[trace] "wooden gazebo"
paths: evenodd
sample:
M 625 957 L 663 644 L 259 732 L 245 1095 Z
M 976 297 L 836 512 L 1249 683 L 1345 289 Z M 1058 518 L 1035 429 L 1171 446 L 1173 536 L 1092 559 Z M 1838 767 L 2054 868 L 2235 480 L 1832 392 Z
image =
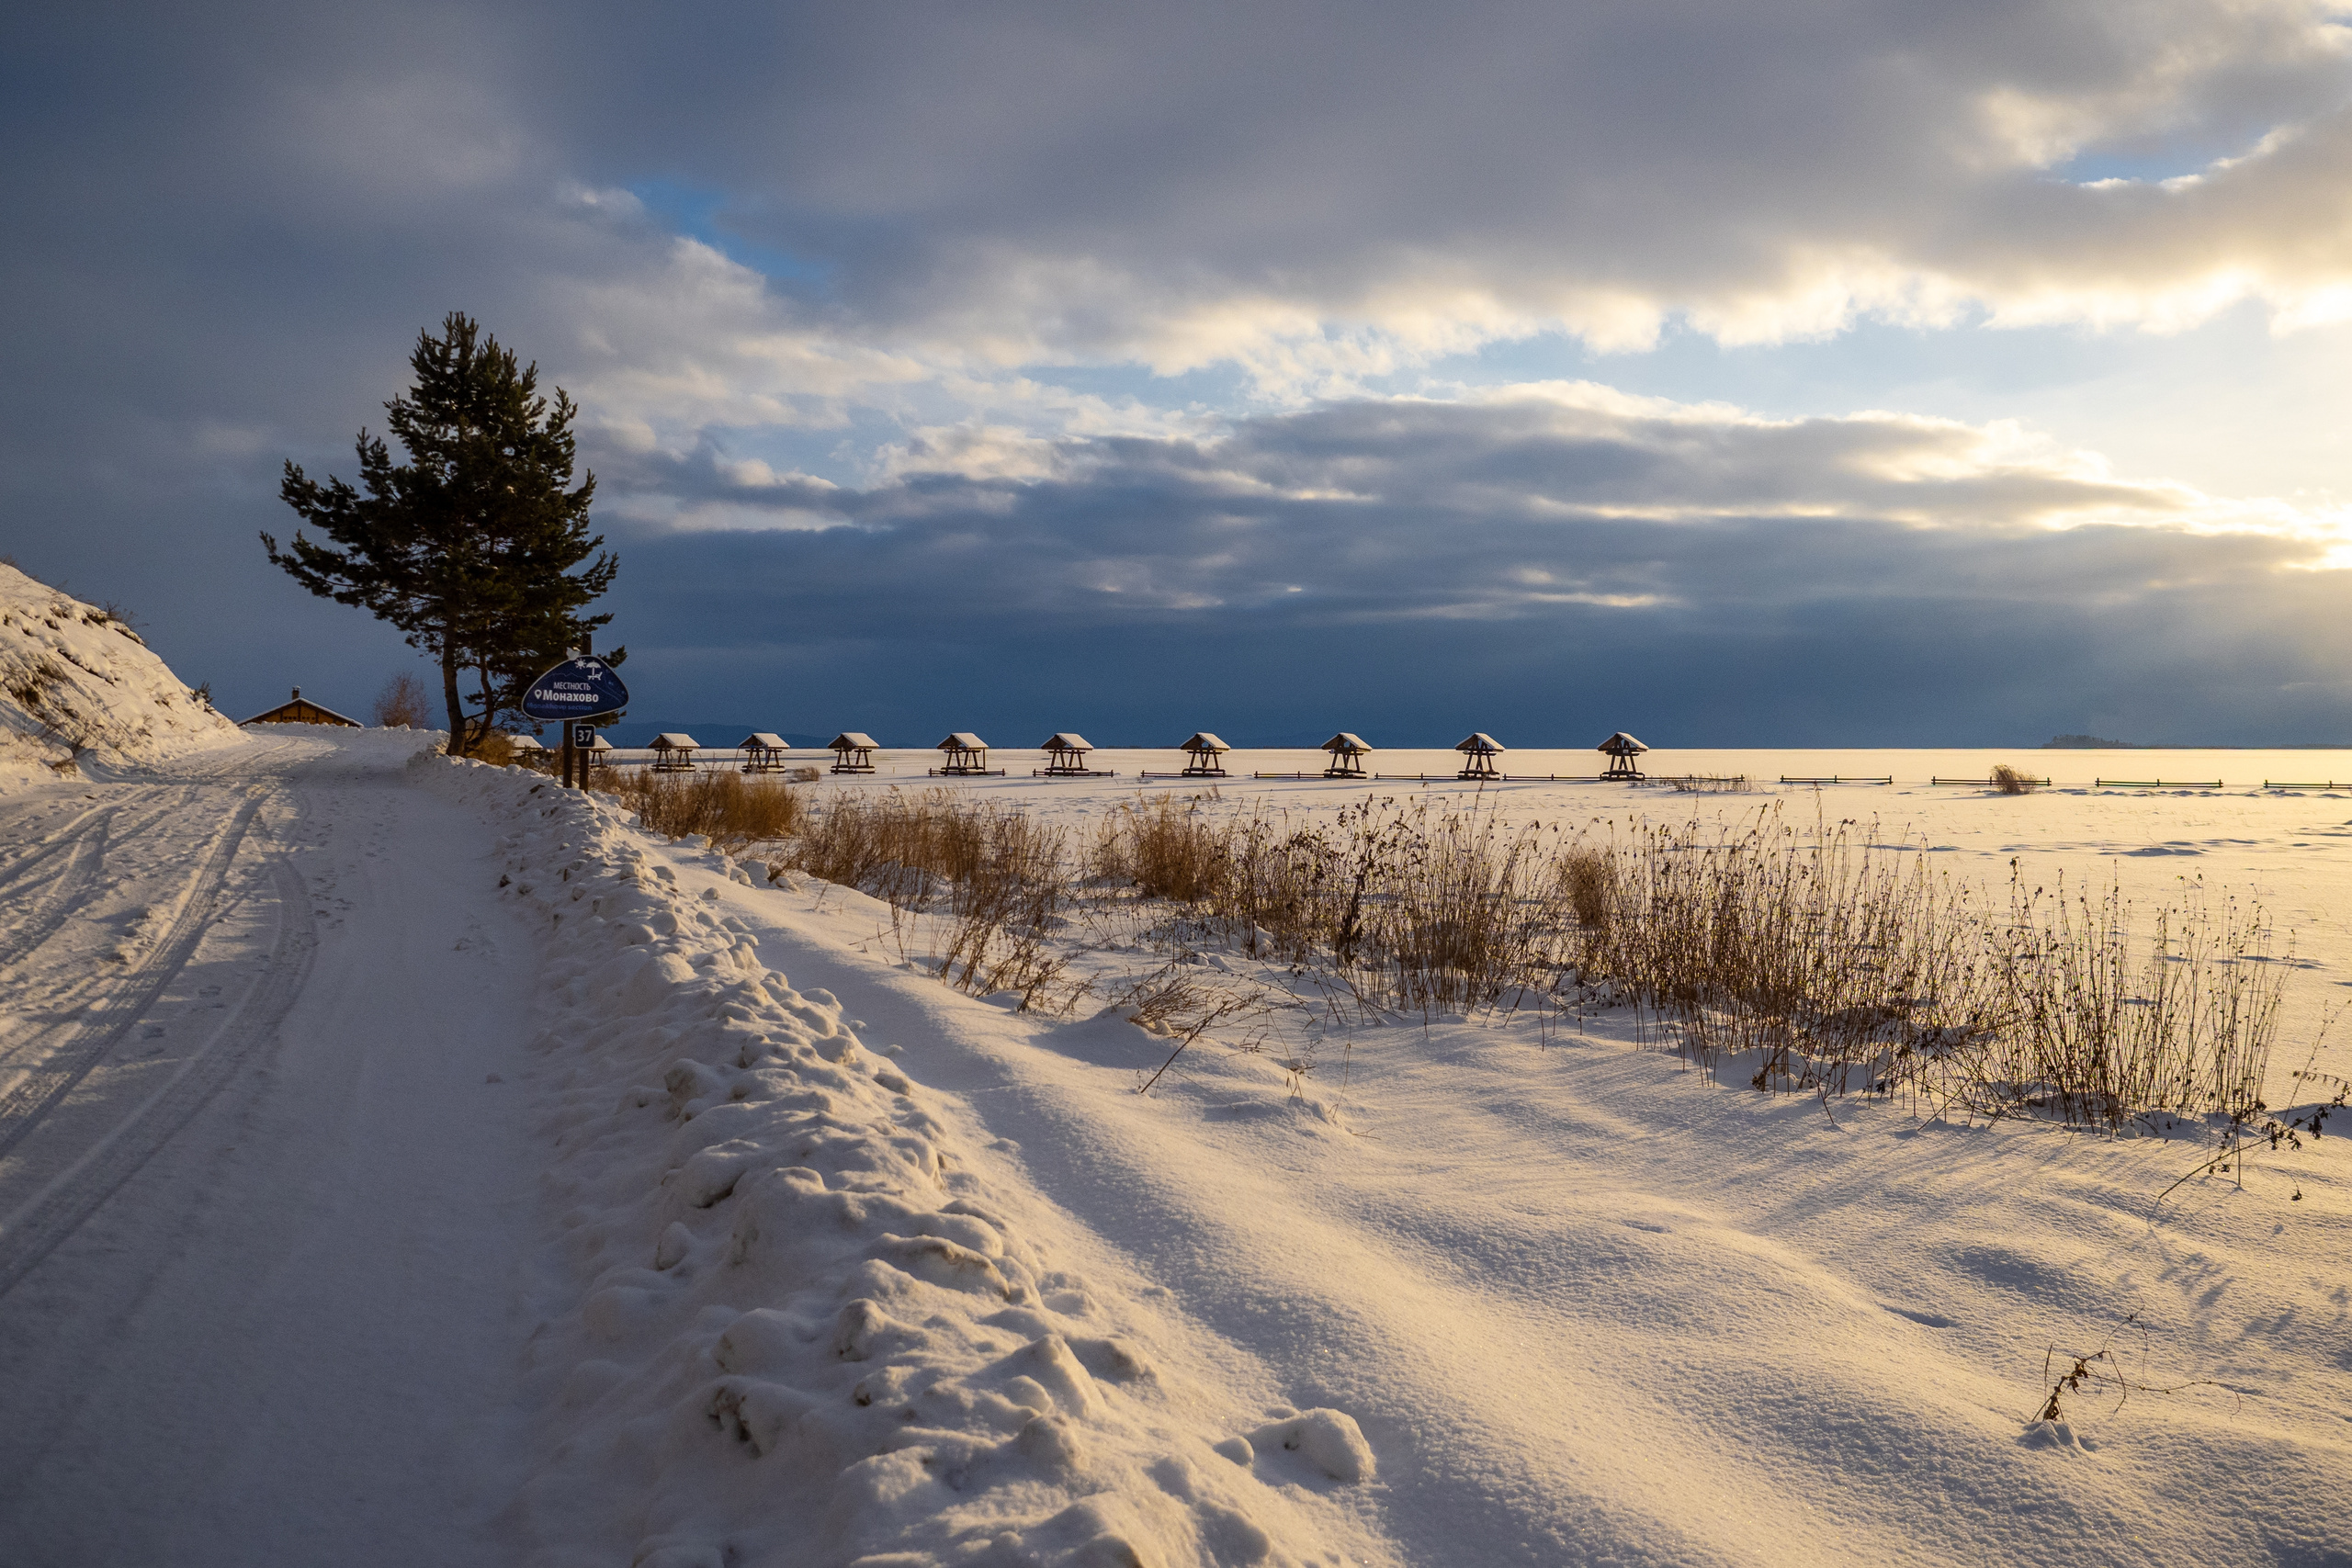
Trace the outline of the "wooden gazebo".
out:
M 599 764 L 610 765 L 610 754 L 615 749 L 610 741 L 602 734 L 596 734 L 585 748 L 581 749 L 583 768 Z
M 738 743 L 737 750 L 742 756 L 741 771 L 747 773 L 764 773 L 781 771 L 785 764 L 783 759 L 787 747 L 780 737 L 771 732 L 752 732 Z
M 302 698 L 299 686 L 292 688 L 289 701 L 241 722 L 246 725 L 260 724 L 298 723 L 341 727 L 364 728 L 358 721 Z
M 1634 763 L 1634 758 L 1650 749 L 1628 733 L 1621 731 L 1613 734 L 1596 749 L 1610 757 L 1610 761 L 1602 778 L 1641 781 L 1645 776 Z
M 1180 777 L 1223 777 L 1227 775 L 1220 759 L 1232 749 L 1218 737 L 1209 732 L 1197 732 L 1182 746 L 1187 756 L 1187 763 Z
M 1083 737 L 1072 732 L 1055 732 L 1041 744 L 1047 756 L 1047 764 L 1042 771 L 1043 776 L 1086 777 L 1099 776 L 1088 766 L 1087 756 L 1094 748 Z
M 834 773 L 873 773 L 876 770 L 872 756 L 879 744 L 869 736 L 862 732 L 842 732 L 830 744 L 829 749 L 835 753 L 836 759 L 830 771 Z
M 680 732 L 663 732 L 653 739 L 650 749 L 655 753 L 651 771 L 661 773 L 694 771 L 693 753 L 699 749 L 699 743 L 689 735 Z
M 514 735 L 507 738 L 515 763 L 534 768 L 543 765 L 548 750 L 535 738 L 527 735 Z
M 1501 777 L 1497 760 L 1507 749 L 1485 732 L 1475 732 L 1453 748 L 1465 756 L 1465 764 L 1456 777 L 1461 780 L 1495 780 Z
M 944 776 L 965 776 L 983 774 L 989 772 L 987 765 L 988 744 L 974 732 L 952 732 L 940 742 L 936 749 L 944 754 L 943 763 L 934 773 Z
M 1364 776 L 1364 759 L 1369 756 L 1373 749 L 1358 736 L 1349 732 L 1339 732 L 1320 747 L 1333 759 L 1322 776 L 1328 778 L 1361 778 Z

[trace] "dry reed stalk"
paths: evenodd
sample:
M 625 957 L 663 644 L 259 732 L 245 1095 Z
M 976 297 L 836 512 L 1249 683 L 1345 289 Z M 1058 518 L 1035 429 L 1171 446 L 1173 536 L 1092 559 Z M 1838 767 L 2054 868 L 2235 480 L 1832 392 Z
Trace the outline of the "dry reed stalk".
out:
M 1996 765 L 1990 772 L 1989 783 L 1998 793 L 2008 795 L 2025 795 L 2039 787 L 2039 781 L 2005 763 Z

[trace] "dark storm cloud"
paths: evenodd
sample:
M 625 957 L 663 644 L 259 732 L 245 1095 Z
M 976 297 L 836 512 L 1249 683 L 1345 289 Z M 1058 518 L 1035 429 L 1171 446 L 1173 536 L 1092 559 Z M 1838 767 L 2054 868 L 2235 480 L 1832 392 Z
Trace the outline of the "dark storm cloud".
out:
M 624 626 L 647 668 L 708 694 L 749 693 L 796 728 L 1049 728 L 1068 723 L 1145 740 L 1195 726 L 1294 739 L 1369 713 L 1406 740 L 1436 743 L 1476 723 L 1552 743 L 1637 719 L 1658 743 L 2018 743 L 2098 723 L 2152 740 L 2352 735 L 2352 687 L 2333 675 L 2352 642 L 2333 614 L 2342 574 L 2314 570 L 2316 547 L 2261 534 L 2195 535 L 2167 522 L 2179 496 L 2073 473 L 2055 457 L 1993 462 L 1967 427 L 1889 418 L 1773 423 L 1623 407 L 1533 400 L 1475 406 L 1369 401 L 1249 422 L 1216 442 L 1121 440 L 1066 446 L 1050 478 L 1014 481 L 917 471 L 871 490 L 729 485 L 707 461 L 669 464 L 664 490 L 789 515 L 793 528 L 665 533 L 635 540 Z

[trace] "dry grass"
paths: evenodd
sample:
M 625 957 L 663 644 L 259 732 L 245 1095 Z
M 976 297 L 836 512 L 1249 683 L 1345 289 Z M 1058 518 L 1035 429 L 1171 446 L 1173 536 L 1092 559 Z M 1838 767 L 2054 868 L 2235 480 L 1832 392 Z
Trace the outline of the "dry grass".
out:
M 2259 909 L 2229 902 L 2215 911 L 2195 886 L 2141 928 L 2116 887 L 2098 897 L 2015 886 L 2004 914 L 1917 849 L 1885 849 L 1841 826 L 1798 833 L 1768 811 L 1733 830 L 1650 828 L 1627 843 L 1578 849 L 1608 867 L 1581 874 L 1603 883 L 1600 919 L 1583 919 L 1577 973 L 1634 1006 L 1683 1053 L 1714 1071 L 1736 1060 L 1757 1087 L 1839 1094 L 1857 1084 L 1994 1115 L 2032 1113 L 2113 1131 L 2152 1113 L 2256 1115 L 2278 1024 L 2279 972 L 2267 963 L 2271 930 Z
M 732 855 L 756 845 L 781 843 L 799 830 L 808 818 L 801 795 L 784 784 L 746 778 L 736 772 L 656 773 L 641 769 L 616 769 L 606 774 L 603 789 L 636 813 L 647 829 L 673 838 L 697 834 L 709 838 L 714 847 Z
M 931 915 L 923 960 L 946 981 L 974 995 L 1017 991 L 1026 1010 L 1047 1005 L 1061 1011 L 1074 1005 L 1079 989 L 1062 983 L 1069 958 L 1056 940 L 1075 893 L 1066 832 L 989 802 L 977 802 L 950 789 L 835 796 L 799 821 L 777 864 L 870 893 L 891 905 L 902 951 L 912 939 L 910 916 Z

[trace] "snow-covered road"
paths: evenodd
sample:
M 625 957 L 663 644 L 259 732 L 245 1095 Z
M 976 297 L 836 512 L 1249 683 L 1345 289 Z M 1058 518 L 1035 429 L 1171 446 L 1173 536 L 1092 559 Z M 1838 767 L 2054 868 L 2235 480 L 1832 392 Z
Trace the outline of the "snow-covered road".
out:
M 425 737 L 375 736 L 335 742 L 280 736 L 203 753 L 125 782 L 51 787 L 0 801 L 0 1536 L 11 1564 L 507 1562 L 492 1516 L 511 1498 L 525 1460 L 514 1435 L 534 1188 L 517 1074 L 537 955 L 536 938 L 481 893 L 489 828 L 406 780 L 401 767 Z

